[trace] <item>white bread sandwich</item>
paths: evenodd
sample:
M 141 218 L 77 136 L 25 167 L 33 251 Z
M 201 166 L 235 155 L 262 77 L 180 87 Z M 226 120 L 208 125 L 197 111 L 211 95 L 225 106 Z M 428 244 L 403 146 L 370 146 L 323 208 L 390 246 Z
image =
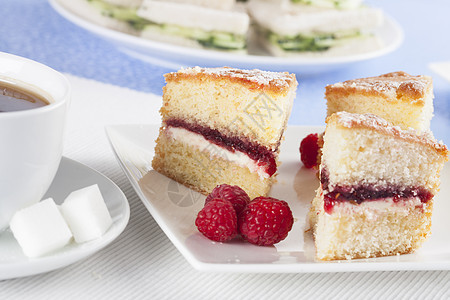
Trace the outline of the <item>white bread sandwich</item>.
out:
M 236 0 L 160 0 L 158 1 L 167 2 L 180 3 L 193 5 L 206 7 L 209 8 L 223 10 L 232 10 L 236 4 Z M 116 1 L 118 0 L 114 0 L 112 1 Z
M 142 1 L 143 0 L 103 0 L 103 2 L 107 3 L 121 7 L 128 8 L 132 8 L 136 9 L 141 5 Z M 90 0 L 88 1 L 93 1 L 91 0 Z
M 249 26 L 249 17 L 246 13 L 213 9 L 196 5 L 163 1 L 145 0 L 137 13 L 141 17 L 151 22 L 143 28 L 141 36 L 149 39 L 172 43 L 184 46 L 230 51 L 242 51 L 246 49 L 246 36 Z
M 366 7 L 345 10 L 321 8 L 303 5 L 301 10 L 286 12 L 279 3 L 258 1 L 252 0 L 248 5 L 249 13 L 256 23 L 256 30 L 259 40 L 263 46 L 275 56 L 290 56 L 302 54 L 316 55 L 339 56 L 351 55 L 377 49 L 382 46 L 382 41 L 372 33 L 374 29 L 382 25 L 383 21 L 382 10 Z
M 58 0 L 62 6 L 79 16 L 91 22 L 101 26 L 137 36 L 144 26 L 148 21 L 138 16 L 136 12 L 142 1 L 143 0 Z
M 301 7 L 305 5 L 308 6 L 312 6 L 325 8 L 336 9 L 356 9 L 362 5 L 362 0 L 282 0 L 282 4 L 283 6 L 292 10 L 301 9 Z

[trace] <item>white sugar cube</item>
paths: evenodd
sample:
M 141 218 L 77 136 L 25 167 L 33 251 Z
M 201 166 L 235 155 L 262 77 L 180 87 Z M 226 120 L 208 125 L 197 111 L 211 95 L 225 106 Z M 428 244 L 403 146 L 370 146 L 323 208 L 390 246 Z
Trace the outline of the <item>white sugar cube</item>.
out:
M 63 247 L 71 241 L 72 234 L 58 207 L 55 203 L 52 198 L 48 198 L 15 213 L 10 223 L 10 229 L 21 247 L 25 255 L 29 257 L 37 257 L 46 254 Z
M 69 226 L 73 233 L 76 242 L 80 243 L 92 240 L 98 238 L 104 234 L 112 224 L 112 220 L 106 205 L 97 184 L 72 192 L 65 200 L 61 207 L 61 211 Z

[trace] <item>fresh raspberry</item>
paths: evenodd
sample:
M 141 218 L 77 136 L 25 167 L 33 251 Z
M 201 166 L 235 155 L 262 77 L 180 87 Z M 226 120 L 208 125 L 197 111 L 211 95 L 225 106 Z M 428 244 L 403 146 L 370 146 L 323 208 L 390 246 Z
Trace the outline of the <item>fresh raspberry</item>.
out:
M 237 216 L 232 204 L 227 199 L 214 198 L 206 204 L 198 214 L 195 223 L 198 229 L 203 235 L 212 240 L 220 242 L 224 242 L 230 240 L 237 235 Z
M 236 211 L 237 216 L 241 215 L 240 214 L 250 201 L 250 198 L 244 190 L 238 186 L 232 186 L 227 184 L 223 184 L 214 188 L 212 192 L 208 195 L 205 201 L 205 205 L 210 201 L 215 198 L 219 198 L 228 200 L 233 206 Z
M 239 219 L 239 229 L 241 234 L 244 239 L 253 244 L 264 246 L 272 245 L 281 241 L 286 238 L 293 225 L 293 216 L 288 204 L 284 201 L 269 197 L 257 197 L 248 204 L 246 208 L 242 213 Z
M 302 162 L 306 168 L 312 168 L 316 166 L 317 166 L 318 162 L 319 144 L 319 137 L 317 133 L 312 133 L 314 134 L 310 134 L 303 139 L 300 144 L 300 149 L 299 147 Z

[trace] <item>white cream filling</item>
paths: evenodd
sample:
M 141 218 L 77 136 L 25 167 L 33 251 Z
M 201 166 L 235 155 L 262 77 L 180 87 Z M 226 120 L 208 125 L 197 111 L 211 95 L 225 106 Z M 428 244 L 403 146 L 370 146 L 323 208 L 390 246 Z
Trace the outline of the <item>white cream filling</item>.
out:
M 251 158 L 244 152 L 236 151 L 233 152 L 210 142 L 201 135 L 182 128 L 168 126 L 166 129 L 166 134 L 173 139 L 197 148 L 202 152 L 207 151 L 211 158 L 219 158 L 236 164 L 242 167 L 246 167 L 253 173 L 257 173 L 262 180 L 270 177 L 263 166 L 259 166 L 257 162 Z
M 426 203 L 422 203 L 419 197 L 411 197 L 406 199 L 402 199 L 398 201 L 393 201 L 395 200 L 391 197 L 387 198 L 381 198 L 376 200 L 372 200 L 364 201 L 359 204 L 354 204 L 349 201 L 341 201 L 337 202 L 333 208 L 333 213 L 350 214 L 365 214 L 368 220 L 375 219 L 379 216 L 384 212 L 393 212 L 406 215 L 410 213 L 411 208 L 418 208 L 425 209 L 427 204 Z

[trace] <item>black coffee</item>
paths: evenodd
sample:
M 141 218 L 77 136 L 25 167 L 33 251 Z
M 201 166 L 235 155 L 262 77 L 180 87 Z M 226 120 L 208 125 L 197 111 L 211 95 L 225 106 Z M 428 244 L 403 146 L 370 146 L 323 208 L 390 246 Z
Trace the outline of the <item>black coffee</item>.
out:
M 0 113 L 3 112 L 17 111 L 31 109 L 41 107 L 49 104 L 48 100 L 34 92 L 21 87 L 16 84 L 5 81 L 0 80 Z

